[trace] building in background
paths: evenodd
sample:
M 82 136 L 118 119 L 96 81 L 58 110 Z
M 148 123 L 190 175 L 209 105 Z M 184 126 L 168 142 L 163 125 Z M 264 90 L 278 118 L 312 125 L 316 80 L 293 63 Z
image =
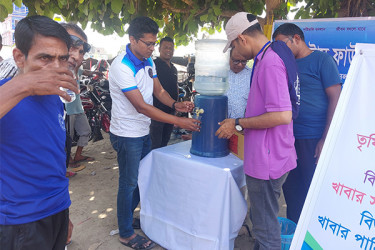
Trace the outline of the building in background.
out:
M 2 33 L 1 32 L 2 38 L 2 42 L 4 46 L 13 46 L 15 41 L 14 40 L 14 31 L 17 24 L 20 20 L 27 16 L 28 12 L 28 9 L 23 3 L 21 7 L 16 6 L 13 2 L 13 13 L 8 16 L 5 20 L 5 21 L 1 23 L 1 27 Z

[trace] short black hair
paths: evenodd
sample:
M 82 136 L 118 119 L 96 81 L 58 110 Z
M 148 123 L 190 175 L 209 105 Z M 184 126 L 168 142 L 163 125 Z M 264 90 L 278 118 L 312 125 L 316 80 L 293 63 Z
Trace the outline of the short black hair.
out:
M 54 37 L 59 39 L 66 43 L 68 50 L 71 45 L 71 39 L 68 33 L 60 24 L 45 16 L 39 16 L 37 15 L 24 18 L 17 23 L 14 34 L 16 46 L 27 58 L 28 53 L 34 42 L 35 35 L 41 35 L 47 37 Z
M 251 36 L 256 34 L 259 33 L 263 34 L 261 27 L 259 23 L 257 23 L 247 28 L 242 34 Z M 256 20 L 256 16 L 251 14 L 247 14 L 247 18 L 249 22 Z
M 81 36 L 86 42 L 88 41 L 87 36 L 85 33 L 77 24 L 73 23 L 61 23 L 62 26 L 67 30 L 71 30 L 75 32 Z
M 165 37 L 161 39 L 159 45 L 161 46 L 164 41 L 173 43 L 174 45 L 174 42 L 172 38 L 168 37 Z
M 302 41 L 305 41 L 304 34 L 302 30 L 295 24 L 291 23 L 285 23 L 281 25 L 273 32 L 272 38 L 275 39 L 276 37 L 277 36 L 281 34 L 281 35 L 288 36 L 292 36 L 296 35 L 296 34 L 300 36 Z
M 133 36 L 136 40 L 142 38 L 145 33 L 151 33 L 155 35 L 159 32 L 159 27 L 155 21 L 148 17 L 141 16 L 136 18 L 131 21 L 129 26 L 128 31 L 129 36 Z

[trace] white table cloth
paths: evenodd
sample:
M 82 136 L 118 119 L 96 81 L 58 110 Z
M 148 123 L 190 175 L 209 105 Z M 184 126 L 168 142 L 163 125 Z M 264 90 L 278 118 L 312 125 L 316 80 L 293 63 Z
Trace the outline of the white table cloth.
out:
M 243 170 L 243 162 L 231 154 L 225 157 L 217 158 L 209 158 L 201 157 L 190 154 L 191 140 L 151 151 L 141 162 L 138 182 L 140 191 L 141 203 L 140 217 L 142 230 L 153 240 L 165 248 L 174 250 L 191 249 L 201 250 L 218 249 L 233 249 L 235 240 L 247 213 L 247 204 L 240 190 L 245 184 L 245 178 Z

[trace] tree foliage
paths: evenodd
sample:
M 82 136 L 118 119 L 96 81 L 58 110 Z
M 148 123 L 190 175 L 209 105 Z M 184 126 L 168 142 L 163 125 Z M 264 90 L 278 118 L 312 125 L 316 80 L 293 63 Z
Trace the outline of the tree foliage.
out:
M 375 15 L 375 0 L 305 0 L 307 6 L 298 8 L 294 6 L 304 0 L 156 0 L 42 0 L 0 0 L 0 22 L 12 12 L 12 2 L 19 6 L 23 3 L 29 8 L 29 15 L 39 14 L 51 17 L 55 14 L 61 14 L 67 21 L 80 22 L 84 29 L 90 21 L 91 28 L 105 35 L 116 33 L 122 37 L 126 32 L 125 27 L 134 17 L 142 15 L 150 17 L 156 21 L 160 27 L 163 27 L 161 36 L 168 35 L 174 38 L 177 45 L 187 45 L 197 33 L 200 27 L 211 34 L 222 29 L 223 23 L 238 11 L 246 11 L 259 16 L 266 12 L 266 18 L 260 18 L 261 23 L 271 23 L 275 19 L 285 19 L 290 11 L 296 12 L 296 18 L 336 17 L 343 16 L 360 16 Z

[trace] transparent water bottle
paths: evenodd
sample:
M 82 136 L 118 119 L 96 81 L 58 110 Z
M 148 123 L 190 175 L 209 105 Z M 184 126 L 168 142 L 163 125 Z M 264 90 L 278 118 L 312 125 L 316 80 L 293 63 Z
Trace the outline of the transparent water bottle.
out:
M 204 39 L 202 40 L 198 40 L 195 44 L 196 51 L 195 70 L 195 78 L 194 87 L 197 92 L 204 95 L 223 95 L 226 91 L 228 87 L 228 82 L 227 82 L 229 67 L 229 53 L 224 53 L 222 52 L 227 42 L 226 40 L 214 39 Z
M 65 91 L 71 98 L 71 100 L 69 101 L 65 99 L 60 96 L 61 101 L 64 103 L 69 103 L 73 102 L 76 98 L 76 94 L 71 90 L 66 88 L 60 87 L 60 90 Z M 74 68 L 69 67 L 69 69 L 73 74 L 74 79 L 76 79 L 75 74 Z

